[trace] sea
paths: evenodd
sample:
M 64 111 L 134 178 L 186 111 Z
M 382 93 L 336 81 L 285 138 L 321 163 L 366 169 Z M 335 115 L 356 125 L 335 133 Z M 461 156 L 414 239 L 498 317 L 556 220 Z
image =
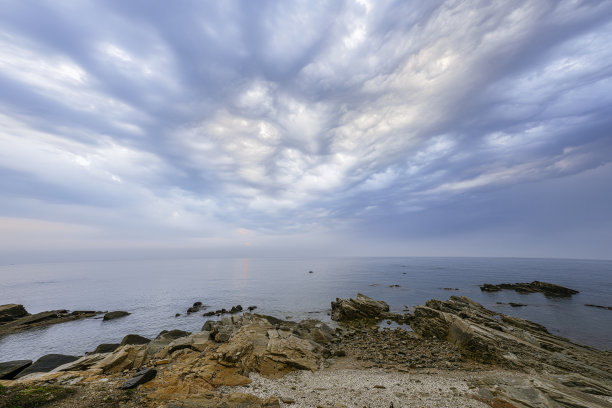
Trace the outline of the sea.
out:
M 80 355 L 93 350 L 101 343 L 118 343 L 127 334 L 135 333 L 153 339 L 163 330 L 199 331 L 207 319 L 219 319 L 201 316 L 203 312 L 240 305 L 257 307 L 255 312 L 295 321 L 312 318 L 335 324 L 330 319 L 330 302 L 336 299 L 354 297 L 359 293 L 387 302 L 395 313 L 423 304 L 431 298 L 445 300 L 452 296 L 466 296 L 497 312 L 528 319 L 546 326 L 550 332 L 599 349 L 612 350 L 612 310 L 589 307 L 585 304 L 612 306 L 612 261 L 591 260 L 499 258 L 459 258 L 427 257 L 355 258 L 285 258 L 136 260 L 0 265 L 0 304 L 20 303 L 31 313 L 57 309 L 106 311 L 125 310 L 131 315 L 106 322 L 99 317 L 67 322 L 0 337 L 0 360 L 35 359 L 50 353 Z M 522 294 L 507 290 L 491 293 L 481 291 L 479 286 L 485 283 L 530 282 L 534 280 L 546 281 L 578 290 L 578 294 L 565 298 L 548 298 L 541 294 Z M 209 307 L 205 310 L 187 315 L 186 310 L 197 300 Z M 522 307 L 510 307 L 509 302 L 526 304 Z

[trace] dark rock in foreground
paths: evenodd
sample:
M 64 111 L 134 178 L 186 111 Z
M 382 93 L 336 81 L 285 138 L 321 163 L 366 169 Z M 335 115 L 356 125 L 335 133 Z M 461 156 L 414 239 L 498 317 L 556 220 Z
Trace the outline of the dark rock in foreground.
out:
M 345 299 L 337 298 L 335 302 L 331 301 L 331 306 L 332 310 L 331 319 L 337 321 L 347 321 L 359 319 L 372 319 L 383 318 L 389 311 L 389 307 L 387 303 L 383 301 L 377 301 L 365 295 L 359 293 L 355 299 Z
M 534 281 L 530 283 L 514 283 L 490 284 L 486 283 L 479 288 L 483 291 L 494 292 L 504 290 L 514 290 L 520 293 L 542 293 L 547 296 L 554 296 L 558 297 L 569 296 L 579 293 L 579 291 L 546 282 Z
M 123 384 L 120 388 L 123 389 L 130 389 L 147 382 L 151 380 L 156 377 L 157 371 L 152 368 L 147 368 L 138 372 L 132 377 Z
M 104 315 L 103 320 L 104 321 L 110 320 L 126 316 L 130 315 L 130 313 L 125 311 L 112 311 L 114 312 L 109 312 Z
M 0 305 L 0 323 L 4 323 L 9 322 L 21 317 L 28 316 L 29 314 L 23 306 L 19 304 L 6 304 L 4 305 Z
M 75 361 L 80 358 L 75 356 L 56 354 L 49 354 L 40 358 L 27 368 L 20 372 L 15 378 L 19 378 L 33 373 L 44 373 L 49 372 L 54 369 L 62 365 Z
M 32 364 L 32 360 L 16 360 L 12 361 L 4 362 L 0 363 L 0 379 L 5 380 L 9 379 L 13 379 L 16 375 L 24 369 L 28 367 Z

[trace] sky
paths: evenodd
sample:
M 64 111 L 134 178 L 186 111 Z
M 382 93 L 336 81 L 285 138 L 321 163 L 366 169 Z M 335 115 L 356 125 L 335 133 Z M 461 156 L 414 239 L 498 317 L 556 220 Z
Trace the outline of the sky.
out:
M 612 259 L 612 1 L 551 0 L 463 1 L 249 1 L 42 1 L 0 0 L 0 263 L 57 260 L 163 256 L 488 256 Z

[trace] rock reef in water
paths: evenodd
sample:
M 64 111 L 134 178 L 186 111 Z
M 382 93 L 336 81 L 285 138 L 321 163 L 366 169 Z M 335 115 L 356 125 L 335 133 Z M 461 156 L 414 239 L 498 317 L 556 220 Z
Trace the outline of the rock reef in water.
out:
M 7 304 L 0 306 L 0 335 L 4 335 L 28 330 L 32 328 L 92 317 L 103 312 L 89 311 L 76 311 L 70 312 L 67 310 L 59 310 L 47 311 L 34 314 L 29 314 L 23 306 L 18 304 Z
M 482 291 L 493 292 L 504 290 L 513 290 L 522 293 L 541 293 L 547 296 L 560 297 L 570 296 L 579 293 L 579 291 L 554 284 L 546 282 L 536 281 L 529 283 L 512 283 L 492 284 L 486 283 L 479 287 Z

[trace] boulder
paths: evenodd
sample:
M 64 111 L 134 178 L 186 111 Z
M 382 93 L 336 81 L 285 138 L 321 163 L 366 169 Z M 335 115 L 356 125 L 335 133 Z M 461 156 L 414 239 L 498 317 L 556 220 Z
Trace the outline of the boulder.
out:
M 139 335 L 135 334 L 127 334 L 122 340 L 119 346 L 132 345 L 148 344 L 151 340 Z
M 32 360 L 12 360 L 14 361 L 0 362 L 0 380 L 8 380 L 12 379 L 23 370 L 28 367 L 32 364 Z
M 49 354 L 42 357 L 37 360 L 31 365 L 17 374 L 14 378 L 20 378 L 33 373 L 47 373 L 60 366 L 74 361 L 78 359 L 79 357 L 67 355 L 55 354 Z
M 6 304 L 4 305 L 0 305 L 0 324 L 14 320 L 21 317 L 27 316 L 29 315 L 23 305 L 17 304 Z
M 112 311 L 114 312 L 109 312 L 104 315 L 103 320 L 104 321 L 110 320 L 126 316 L 130 315 L 130 313 L 125 311 Z
M 335 302 L 331 302 L 332 312 L 331 319 L 337 321 L 347 321 L 359 319 L 373 319 L 382 318 L 389 312 L 389 308 L 388 304 L 382 301 L 377 301 L 365 295 L 358 293 L 356 299 L 343 299 L 337 298 Z
M 104 343 L 99 345 L 98 345 L 96 349 L 92 352 L 95 353 L 108 353 L 113 352 L 121 345 L 118 343 Z
M 129 389 L 134 388 L 139 385 L 143 384 L 151 380 L 156 377 L 157 371 L 152 368 L 147 368 L 138 372 L 132 377 L 125 382 L 120 388 L 123 389 Z

